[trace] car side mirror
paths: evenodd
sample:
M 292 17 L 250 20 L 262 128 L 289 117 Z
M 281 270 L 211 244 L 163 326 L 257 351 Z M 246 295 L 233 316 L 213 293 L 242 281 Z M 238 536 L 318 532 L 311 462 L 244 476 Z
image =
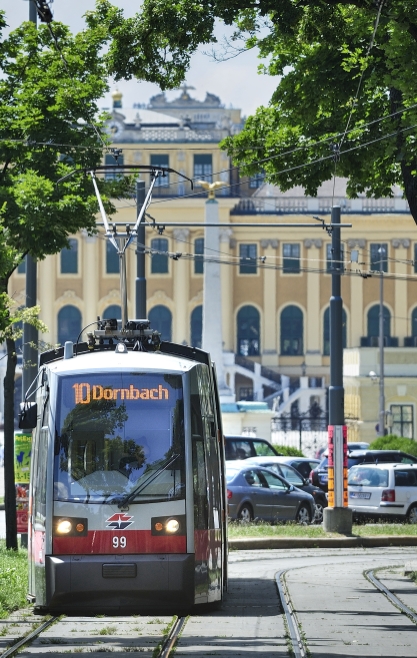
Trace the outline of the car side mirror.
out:
M 25 402 L 20 403 L 19 422 L 19 428 L 25 430 L 31 430 L 35 428 L 37 424 L 37 402 L 29 402 L 25 401 Z
M 303 479 L 304 485 L 309 485 L 310 483 L 310 482 L 309 478 L 305 478 Z

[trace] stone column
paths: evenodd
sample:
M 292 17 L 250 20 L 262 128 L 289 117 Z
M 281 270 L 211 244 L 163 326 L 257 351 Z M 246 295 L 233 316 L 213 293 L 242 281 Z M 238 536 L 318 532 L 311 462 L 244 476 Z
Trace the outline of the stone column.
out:
M 205 351 L 209 352 L 216 367 L 219 390 L 222 401 L 232 396 L 226 385 L 223 358 L 222 315 L 222 291 L 220 274 L 219 251 L 220 244 L 219 237 L 219 226 L 205 226 L 205 242 L 204 283 L 203 316 L 202 346 Z M 205 204 L 205 225 L 218 224 L 219 220 L 218 201 L 208 198 Z
M 312 366 L 321 365 L 321 334 L 320 329 L 321 325 L 320 320 L 320 275 L 313 269 L 319 269 L 319 259 L 320 255 L 319 251 L 322 247 L 322 239 L 305 239 L 304 246 L 309 253 L 308 271 L 306 275 L 307 281 L 307 312 L 304 331 L 305 341 L 305 362 L 307 367 Z
M 90 236 L 84 231 L 82 234 L 83 239 L 82 252 L 82 267 L 81 271 L 83 284 L 83 293 L 84 311 L 82 321 L 83 327 L 92 322 L 97 318 L 98 312 L 99 278 L 99 259 L 97 251 L 101 243 L 96 236 Z M 82 338 L 85 339 L 85 334 Z
M 190 274 L 189 261 L 182 258 L 180 254 L 190 251 L 188 243 L 190 230 L 184 228 L 173 230 L 174 246 L 174 251 L 178 253 L 174 258 L 172 265 L 173 271 L 173 294 L 175 310 L 173 321 L 173 341 L 179 343 L 189 343 L 189 337 L 190 331 L 189 322 L 190 322 L 187 310 L 189 301 L 190 279 Z
M 266 267 L 262 270 L 263 276 L 263 334 L 261 337 L 262 363 L 267 366 L 277 365 L 277 321 L 276 317 L 277 273 L 273 266 L 276 264 L 276 251 L 279 245 L 279 241 L 275 239 L 262 239 L 260 243 L 265 259 L 265 265 L 271 268 Z
M 38 290 L 38 298 L 42 300 L 40 312 L 40 317 L 48 328 L 48 333 L 43 335 L 43 339 L 52 344 L 57 343 L 57 315 L 55 311 L 56 290 L 57 270 L 57 262 L 60 256 L 58 255 L 50 255 L 38 263 L 38 275 L 39 279 Z
M 406 238 L 404 239 L 395 239 L 390 243 L 395 251 L 395 260 L 394 267 L 395 274 L 401 275 L 395 279 L 394 288 L 395 292 L 394 303 L 394 320 L 392 328 L 392 335 L 398 337 L 402 338 L 406 336 L 412 335 L 412 327 L 410 328 L 409 322 L 403 309 L 408 309 L 407 290 L 407 281 L 406 277 L 408 265 L 407 264 L 407 250 L 410 245 L 410 240 Z
M 234 325 L 233 302 L 233 266 L 225 264 L 220 267 L 221 288 L 222 298 L 222 325 L 223 351 L 233 352 L 234 338 Z M 227 260 L 230 255 L 232 234 L 232 230 L 228 228 L 220 229 L 220 253 L 219 255 L 221 260 Z

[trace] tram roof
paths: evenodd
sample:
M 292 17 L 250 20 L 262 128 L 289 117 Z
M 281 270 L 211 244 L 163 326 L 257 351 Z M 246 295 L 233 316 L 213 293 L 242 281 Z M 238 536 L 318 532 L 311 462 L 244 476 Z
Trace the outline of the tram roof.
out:
M 129 351 L 125 353 L 119 353 L 113 350 L 105 350 L 78 354 L 66 359 L 59 358 L 48 363 L 48 368 L 57 374 L 82 372 L 125 371 L 167 372 L 176 372 L 180 374 L 189 370 L 202 359 L 193 360 L 174 354 L 167 354 L 158 352 Z

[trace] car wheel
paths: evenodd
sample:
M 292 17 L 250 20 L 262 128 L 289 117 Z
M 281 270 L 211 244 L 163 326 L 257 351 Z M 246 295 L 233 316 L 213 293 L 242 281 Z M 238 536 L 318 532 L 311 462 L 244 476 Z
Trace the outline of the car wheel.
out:
M 250 505 L 248 504 L 244 504 L 241 508 L 238 514 L 238 519 L 245 523 L 249 522 L 253 520 L 253 511 Z
M 304 505 L 301 505 L 297 512 L 296 517 L 296 521 L 300 524 L 306 525 L 311 523 L 312 518 L 311 517 L 311 513 L 309 509 Z
M 319 503 L 315 503 L 315 507 L 314 522 L 317 523 L 322 523 L 323 521 L 323 514 L 324 506 L 322 502 L 317 502 Z
M 415 505 L 408 510 L 407 516 L 407 520 L 408 522 L 413 524 L 417 524 L 417 506 Z

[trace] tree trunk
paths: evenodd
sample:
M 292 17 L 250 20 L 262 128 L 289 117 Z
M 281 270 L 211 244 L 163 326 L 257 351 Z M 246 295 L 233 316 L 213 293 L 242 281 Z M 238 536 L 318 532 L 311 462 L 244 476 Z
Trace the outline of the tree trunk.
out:
M 17 534 L 16 497 L 14 469 L 15 458 L 14 449 L 14 397 L 16 364 L 17 360 L 15 343 L 14 339 L 6 338 L 7 356 L 7 361 L 6 374 L 4 378 L 4 465 L 5 499 L 6 539 L 6 548 L 14 550 L 18 549 Z
M 404 134 L 409 134 L 400 131 L 403 127 L 401 113 L 392 118 L 395 128 L 398 132 L 396 142 L 397 156 L 400 162 L 405 195 L 409 204 L 410 212 L 417 225 L 417 178 L 414 172 L 416 171 L 416 163 L 415 159 L 411 162 L 406 162 L 404 152 L 406 151 Z M 398 112 L 403 107 L 403 99 L 401 91 L 391 87 L 390 92 L 390 109 L 392 113 Z

